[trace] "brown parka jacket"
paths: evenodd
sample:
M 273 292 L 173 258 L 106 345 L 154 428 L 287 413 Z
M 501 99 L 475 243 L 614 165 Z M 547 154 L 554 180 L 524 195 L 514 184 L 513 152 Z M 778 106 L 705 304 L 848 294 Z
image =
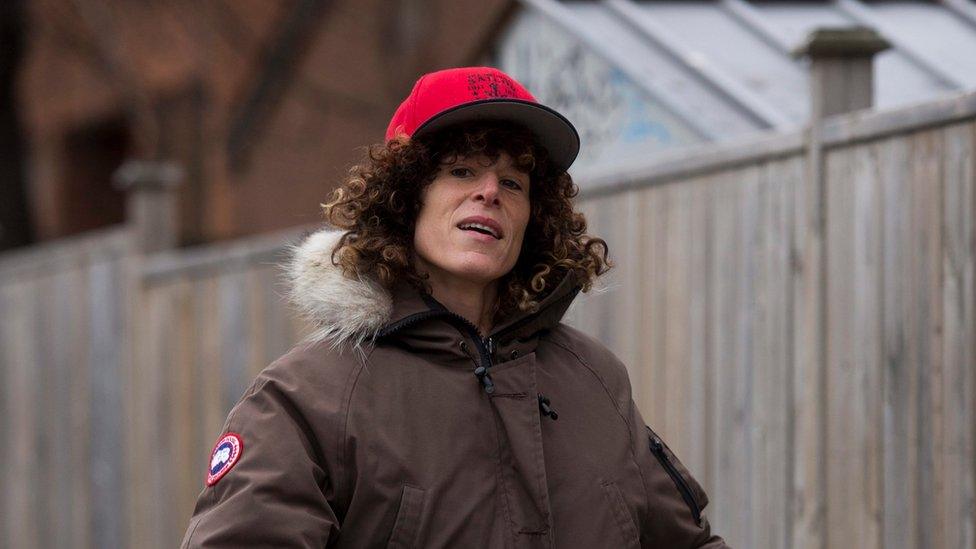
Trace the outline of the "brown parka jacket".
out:
M 726 548 L 722 539 L 712 534 L 705 515 L 706 494 L 660 438 L 647 428 L 633 401 L 627 373 L 620 361 L 599 342 L 559 321 L 579 290 L 569 276 L 546 298 L 535 314 L 524 314 L 500 325 L 484 340 L 471 324 L 405 284 L 390 292 L 369 280 L 347 280 L 330 261 L 338 233 L 321 231 L 299 245 L 290 268 L 294 300 L 316 323 L 320 331 L 263 370 L 228 416 L 223 431 L 237 434 L 242 445 L 231 469 L 201 492 L 182 547 L 297 547 L 676 548 Z M 487 375 L 474 375 L 480 366 L 488 367 Z

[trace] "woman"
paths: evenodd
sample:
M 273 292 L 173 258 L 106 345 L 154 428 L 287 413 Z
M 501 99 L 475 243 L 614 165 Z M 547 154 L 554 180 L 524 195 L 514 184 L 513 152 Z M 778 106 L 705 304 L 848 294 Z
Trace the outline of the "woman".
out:
M 328 220 L 341 231 L 315 233 L 297 248 L 290 270 L 293 299 L 318 328 L 310 338 L 264 370 L 230 414 L 212 454 L 206 482 L 184 540 L 184 547 L 288 546 L 293 547 L 726 547 L 701 513 L 708 500 L 699 485 L 644 422 L 633 401 L 625 368 L 602 344 L 559 321 L 575 296 L 609 268 L 604 241 L 585 236 L 586 223 L 570 202 L 577 190 L 566 171 L 580 147 L 575 129 L 561 115 L 537 103 L 520 84 L 496 69 L 476 67 L 442 71 L 422 77 L 394 116 L 384 145 L 375 147 L 325 207 Z

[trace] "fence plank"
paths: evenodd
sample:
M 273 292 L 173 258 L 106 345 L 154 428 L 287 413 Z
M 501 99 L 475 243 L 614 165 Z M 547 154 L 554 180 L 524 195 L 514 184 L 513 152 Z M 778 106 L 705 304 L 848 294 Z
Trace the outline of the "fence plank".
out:
M 30 366 L 36 370 L 30 406 L 30 410 L 38 419 L 34 434 L 35 442 L 34 466 L 36 475 L 32 480 L 32 489 L 35 493 L 33 511 L 42 516 L 53 516 L 54 494 L 55 487 L 54 480 L 50 474 L 55 452 L 53 430 L 58 410 L 50 408 L 57 403 L 47 401 L 56 375 L 53 371 L 54 355 L 52 342 L 56 334 L 52 321 L 54 302 L 54 273 L 39 273 L 35 276 L 33 290 L 35 322 L 32 335 L 32 343 L 36 348 L 35 352 L 36 362 Z M 43 521 L 37 521 L 34 535 L 35 543 L 40 547 L 52 547 L 54 542 L 54 528 L 47 527 Z
M 880 541 L 880 440 L 880 402 L 874 392 L 880 381 L 879 326 L 881 236 L 880 232 L 879 185 L 875 176 L 876 160 L 869 145 L 834 151 L 827 156 L 827 264 L 828 272 L 827 303 L 827 440 L 827 499 L 828 547 L 847 543 L 866 548 L 879 547 Z
M 884 513 L 883 517 L 884 531 L 883 547 L 893 549 L 914 547 L 917 539 L 915 518 L 916 462 L 912 444 L 917 443 L 917 431 L 914 419 L 917 413 L 916 365 L 911 359 L 915 340 L 910 322 L 912 303 L 913 229 L 910 209 L 913 197 L 909 174 L 912 150 L 910 141 L 896 138 L 879 146 L 879 167 L 883 184 L 884 233 L 883 322 L 885 369 L 883 375 L 884 415 Z
M 172 462 L 173 477 L 171 499 L 172 513 L 170 517 L 173 522 L 168 535 L 172 546 L 177 545 L 190 518 L 193 505 L 202 487 L 206 463 L 200 459 L 201 448 L 208 450 L 211 441 L 203 440 L 196 426 L 200 417 L 200 402 L 195 387 L 197 383 L 198 343 L 193 318 L 194 311 L 192 285 L 184 278 L 157 290 L 166 295 L 171 307 L 174 325 L 173 362 L 170 366 L 171 374 L 170 384 L 172 391 L 170 414 L 172 421 L 169 427 L 172 446 Z
M 220 366 L 223 408 L 227 412 L 238 401 L 248 384 L 249 357 L 252 343 L 247 330 L 249 321 L 247 315 L 249 311 L 246 278 L 244 273 L 237 271 L 222 275 L 217 283 L 218 289 L 218 316 L 221 351 L 221 361 Z
M 712 325 L 718 327 L 712 335 L 713 356 L 722 357 L 716 365 L 716 385 L 715 422 L 716 436 L 713 462 L 716 468 L 715 477 L 716 492 L 719 496 L 716 517 L 718 525 L 732 545 L 754 547 L 749 506 L 740 503 L 750 500 L 753 472 L 751 468 L 752 450 L 750 430 L 752 419 L 752 359 L 753 320 L 750 314 L 755 294 L 753 262 L 757 229 L 759 170 L 751 166 L 723 179 L 722 192 L 716 201 L 714 236 L 716 254 L 712 281 L 715 299 Z
M 638 198 L 641 202 L 643 215 L 639 219 L 639 231 L 642 236 L 641 254 L 642 258 L 640 267 L 643 277 L 645 291 L 639 296 L 643 331 L 639 349 L 642 362 L 640 382 L 643 408 L 645 419 L 654 429 L 662 428 L 667 418 L 666 389 L 667 385 L 664 337 L 668 314 L 666 306 L 667 284 L 666 272 L 668 264 L 666 253 L 668 237 L 668 222 L 670 199 L 670 186 L 660 186 L 647 189 Z M 668 436 L 663 431 L 661 436 Z
M 8 350 L 13 347 L 12 338 L 12 330 L 8 329 L 7 322 L 0 322 L 0 413 L 0 440 L 12 441 L 16 426 L 12 423 L 10 414 L 6 412 L 10 409 L 9 398 L 6 388 L 10 385 L 12 362 Z M 10 464 L 13 460 L 13 449 L 10 444 L 0 444 L 0 485 L 7 487 L 11 486 L 14 481 L 12 477 Z M 8 501 L 9 494 L 0 493 L 0 531 L 10 533 L 12 525 L 8 523 L 8 518 L 11 514 L 12 501 Z M 8 297 L 8 283 L 0 282 L 0 318 L 12 317 L 13 300 Z M 0 542 L 10 538 L 8 533 L 6 537 L 0 537 Z
M 150 288 L 142 300 L 144 311 L 137 363 L 140 399 L 136 404 L 140 414 L 136 437 L 142 447 L 138 450 L 139 460 L 133 481 L 137 488 L 133 496 L 141 500 L 138 523 L 140 534 L 148 547 L 171 547 L 175 545 L 171 521 L 174 514 L 172 496 L 175 476 L 183 473 L 173 465 L 175 452 L 173 439 L 174 423 L 174 410 L 173 377 L 176 373 L 179 344 L 176 340 L 180 334 L 176 313 L 177 305 L 169 288 Z
M 976 321 L 976 292 L 974 276 L 976 241 L 973 216 L 976 211 L 976 194 L 974 190 L 976 127 L 972 122 L 945 129 L 943 165 L 945 188 L 943 200 L 945 236 L 942 253 L 943 272 L 944 346 L 943 408 L 945 415 L 942 429 L 946 436 L 940 471 L 944 476 L 942 506 L 946 511 L 938 528 L 945 532 L 945 547 L 976 547 L 976 433 L 976 345 L 974 341 Z
M 125 545 L 124 527 L 127 519 L 127 508 L 117 503 L 126 501 L 123 482 L 124 472 L 123 399 L 120 380 L 123 374 L 123 350 L 126 343 L 126 324 L 127 292 L 123 289 L 126 282 L 122 261 L 94 263 L 90 268 L 89 289 L 93 305 L 89 318 L 90 333 L 91 395 L 91 463 L 93 527 L 92 542 L 94 547 L 120 547 Z
M 689 351 L 687 400 L 683 405 L 688 416 L 687 431 L 689 447 L 684 450 L 683 457 L 687 465 L 705 487 L 710 486 L 709 465 L 709 425 L 713 417 L 712 406 L 713 395 L 709 381 L 713 371 L 713 362 L 710 348 L 705 343 L 710 330 L 709 319 L 710 296 L 708 274 L 711 267 L 708 210 L 711 182 L 708 178 L 691 182 L 687 198 L 689 219 L 687 264 L 689 291 L 687 306 L 689 310 L 688 339 Z
M 757 260 L 757 287 L 764 289 L 757 296 L 757 321 L 755 343 L 755 382 L 753 394 L 754 425 L 752 430 L 755 472 L 752 488 L 752 528 L 756 533 L 756 548 L 777 548 L 788 547 L 789 533 L 791 472 L 789 468 L 790 440 L 788 416 L 791 392 L 790 363 L 791 303 L 790 280 L 790 258 L 792 203 L 792 191 L 801 174 L 796 160 L 770 163 L 763 168 L 761 193 L 760 244 Z
M 918 486 L 917 499 L 918 543 L 920 547 L 945 547 L 942 532 L 937 526 L 945 511 L 935 494 L 941 489 L 935 461 L 944 446 L 944 437 L 939 426 L 941 422 L 942 384 L 943 367 L 942 356 L 942 285 L 941 236 L 942 176 L 941 169 L 942 133 L 938 130 L 930 130 L 914 135 L 915 152 L 912 174 L 912 210 L 915 244 L 912 248 L 916 254 L 912 267 L 915 275 L 913 298 L 913 330 L 917 347 L 913 359 L 917 362 L 918 387 L 917 446 L 918 461 L 916 471 Z
M 733 486 L 738 501 L 751 501 L 752 487 L 756 481 L 754 467 L 754 448 L 751 434 L 754 424 L 753 394 L 755 389 L 755 343 L 757 331 L 757 295 L 756 278 L 761 228 L 759 222 L 761 214 L 759 196 L 764 182 L 759 168 L 754 166 L 740 172 L 739 190 L 737 239 L 740 247 L 736 265 L 735 309 L 732 315 L 734 329 L 733 362 L 735 373 L 731 387 L 732 409 L 732 431 L 735 438 L 732 445 L 732 474 L 736 475 L 736 481 Z M 742 524 L 742 536 L 736 544 L 753 548 L 756 544 L 756 532 L 752 527 L 750 506 L 742 506 L 735 510 Z
M 693 404 L 689 399 L 690 334 L 689 301 L 689 267 L 691 211 L 690 205 L 691 193 L 687 186 L 668 185 L 667 190 L 670 196 L 667 227 L 665 275 L 666 281 L 664 285 L 667 320 L 663 327 L 664 359 L 662 366 L 666 373 L 663 391 L 658 398 L 662 398 L 667 409 L 661 428 L 669 443 L 679 456 L 686 456 L 692 447 L 688 421 L 688 408 Z
M 67 358 L 72 354 L 72 326 L 65 322 L 71 315 L 72 304 L 65 288 L 71 276 L 71 271 L 62 270 L 52 274 L 52 306 L 43 312 L 51 326 L 51 337 L 47 342 L 51 350 L 51 361 L 46 365 L 50 375 L 46 392 L 47 416 L 53 420 L 48 424 L 51 438 L 51 458 L 48 476 L 51 480 L 49 516 L 70 517 L 69 495 L 70 485 L 70 463 L 73 457 L 70 453 L 67 420 L 70 409 L 70 393 Z M 61 547 L 70 544 L 70 521 L 65 520 L 49 527 L 53 546 Z
M 5 412 L 11 432 L 6 444 L 8 451 L 7 460 L 4 464 L 6 471 L 3 493 L 5 500 L 4 531 L 11 547 L 24 548 L 38 547 L 36 536 L 39 514 L 35 512 L 36 489 L 32 482 L 37 477 L 35 433 L 39 427 L 39 419 L 32 411 L 32 396 L 38 381 L 36 348 L 34 344 L 37 313 L 33 298 L 35 286 L 32 280 L 17 280 L 1 285 L 5 315 L 4 345 L 2 349 L 4 358 L 6 402 L 8 407 Z
M 194 326 L 199 338 L 198 398 L 201 403 L 201 428 L 208 443 L 201 450 L 201 464 L 210 458 L 208 454 L 222 427 L 229 409 L 225 409 L 222 396 L 221 351 L 218 319 L 216 315 L 218 308 L 217 280 L 211 278 L 197 281 L 193 283 L 194 319 Z
M 50 527 L 54 547 L 89 547 L 87 532 L 89 502 L 86 497 L 87 472 L 90 467 L 88 445 L 84 436 L 89 434 L 86 412 L 77 404 L 90 401 L 88 378 L 89 363 L 78 358 L 87 357 L 86 320 L 90 309 L 88 292 L 84 291 L 87 280 L 82 269 L 72 268 L 53 273 L 50 306 L 43 312 L 52 328 L 51 338 L 47 342 L 52 351 L 52 362 L 47 365 L 51 375 L 46 401 L 49 407 L 48 416 L 54 420 L 50 425 L 53 443 L 51 465 L 48 475 L 53 480 L 51 494 L 51 516 L 64 517 Z
M 86 327 L 93 305 L 90 294 L 87 290 L 90 286 L 90 274 L 87 265 L 71 278 L 66 293 L 66 299 L 72 303 L 67 321 L 72 328 L 72 351 L 67 358 L 68 398 L 70 402 L 68 422 L 70 426 L 68 440 L 72 462 L 70 497 L 64 498 L 69 502 L 72 539 L 67 546 L 82 547 L 92 547 L 92 521 L 91 485 L 88 473 L 91 469 L 91 411 L 88 404 L 92 398 L 91 388 L 92 364 L 86 359 L 93 354 Z
M 790 546 L 795 549 L 821 549 L 825 548 L 824 453 L 822 442 L 824 427 L 823 358 L 823 248 L 824 236 L 821 224 L 822 204 L 820 181 L 821 168 L 818 164 L 819 154 L 808 154 L 802 161 L 803 178 L 798 179 L 794 200 L 794 224 L 791 256 L 792 272 L 792 344 L 793 354 L 791 366 L 794 371 L 792 393 L 793 405 L 791 419 L 794 435 L 789 459 L 793 469 L 792 537 Z

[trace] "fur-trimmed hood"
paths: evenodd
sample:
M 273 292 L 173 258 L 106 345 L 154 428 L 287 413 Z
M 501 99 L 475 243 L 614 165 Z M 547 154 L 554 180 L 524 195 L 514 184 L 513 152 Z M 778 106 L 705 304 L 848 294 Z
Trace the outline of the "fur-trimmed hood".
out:
M 305 240 L 291 248 L 292 256 L 285 269 L 289 284 L 288 297 L 300 314 L 316 328 L 306 339 L 313 343 L 327 342 L 333 348 L 347 343 L 357 347 L 379 336 L 382 330 L 406 312 L 398 308 L 400 294 L 393 294 L 372 277 L 364 276 L 355 279 L 347 277 L 332 261 L 332 254 L 344 231 L 324 229 L 309 235 Z M 566 276 L 542 302 L 535 313 L 521 313 L 499 325 L 496 330 L 510 330 L 517 324 L 517 334 L 521 335 L 557 325 L 579 290 L 575 277 Z
M 390 321 L 393 309 L 393 300 L 390 292 L 374 279 L 366 277 L 355 279 L 345 276 L 339 266 L 333 264 L 332 253 L 344 231 L 324 229 L 310 235 L 301 243 L 292 247 L 292 256 L 286 267 L 286 274 L 290 283 L 288 297 L 302 316 L 317 328 L 307 339 L 316 342 L 328 341 L 334 347 L 347 342 L 357 347 L 365 341 L 375 338 L 380 329 Z

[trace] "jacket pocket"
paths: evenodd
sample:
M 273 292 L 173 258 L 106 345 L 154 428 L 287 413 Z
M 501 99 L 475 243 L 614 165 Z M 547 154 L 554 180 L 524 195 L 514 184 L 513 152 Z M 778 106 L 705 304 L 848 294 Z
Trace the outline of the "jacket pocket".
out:
M 619 547 L 624 548 L 640 548 L 640 543 L 638 530 L 633 517 L 629 511 L 627 506 L 619 489 L 613 481 L 607 481 L 602 484 L 605 493 L 617 527 L 616 530 L 620 534 Z
M 648 442 L 651 452 L 670 476 L 681 496 L 688 506 L 696 524 L 702 527 L 702 511 L 708 503 L 707 495 L 700 485 L 661 438 L 650 428 L 650 427 L 646 426 L 648 436 Z
M 404 484 L 402 490 L 399 506 L 392 531 L 387 546 L 391 549 L 408 549 L 416 546 L 420 525 L 425 496 L 425 490 L 421 488 Z

